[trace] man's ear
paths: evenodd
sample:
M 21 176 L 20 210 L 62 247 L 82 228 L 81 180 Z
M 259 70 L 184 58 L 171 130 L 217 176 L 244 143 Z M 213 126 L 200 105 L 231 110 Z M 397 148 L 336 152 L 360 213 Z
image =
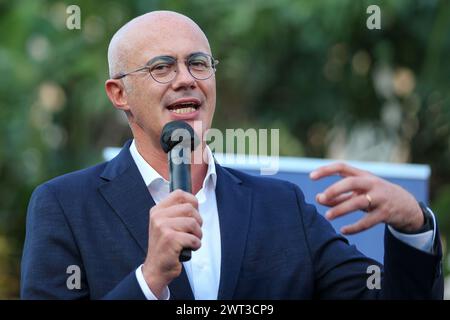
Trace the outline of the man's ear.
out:
M 122 81 L 121 80 L 113 79 L 108 79 L 105 83 L 105 90 L 110 100 L 117 109 L 124 111 L 128 111 L 130 110 L 127 99 L 127 94 L 124 86 Z

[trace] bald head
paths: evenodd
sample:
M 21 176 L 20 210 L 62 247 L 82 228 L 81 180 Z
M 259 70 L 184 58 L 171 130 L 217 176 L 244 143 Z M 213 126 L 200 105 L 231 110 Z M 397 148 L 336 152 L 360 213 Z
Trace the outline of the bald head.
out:
M 128 71 L 133 68 L 140 67 L 138 64 L 142 55 L 150 48 L 161 51 L 161 53 L 168 53 L 170 43 L 174 43 L 178 36 L 202 43 L 209 54 L 210 48 L 209 43 L 205 35 L 198 25 L 193 20 L 186 16 L 172 11 L 154 11 L 135 18 L 124 25 L 115 33 L 110 42 L 108 49 L 108 57 L 109 75 L 111 77 L 120 72 Z

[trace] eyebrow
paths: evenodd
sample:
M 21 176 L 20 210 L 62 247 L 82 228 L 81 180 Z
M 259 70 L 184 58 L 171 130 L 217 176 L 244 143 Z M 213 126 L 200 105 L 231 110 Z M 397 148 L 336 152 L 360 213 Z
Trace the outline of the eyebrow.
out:
M 171 60 L 171 61 L 175 60 L 175 58 L 171 56 L 165 55 L 161 55 L 163 56 L 157 56 L 149 60 L 146 64 L 147 66 L 150 65 L 159 60 Z
M 157 56 L 149 60 L 145 65 L 148 66 L 159 60 L 176 60 L 176 58 L 172 56 L 166 55 L 160 55 L 162 56 Z M 209 56 L 210 55 L 204 52 L 199 51 L 191 53 L 185 57 L 188 59 L 195 55 L 200 54 L 205 54 Z

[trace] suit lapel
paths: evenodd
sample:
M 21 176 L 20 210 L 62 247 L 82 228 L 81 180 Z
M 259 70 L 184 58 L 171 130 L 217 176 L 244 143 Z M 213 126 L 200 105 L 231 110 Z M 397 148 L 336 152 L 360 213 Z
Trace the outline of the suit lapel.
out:
M 129 151 L 130 140 L 124 146 L 118 156 L 109 162 L 106 167 L 101 176 L 107 182 L 100 186 L 99 190 L 102 195 L 122 221 L 143 252 L 146 256 L 148 244 L 149 211 L 155 204 Z M 171 297 L 177 299 L 193 299 L 193 294 L 185 271 L 183 266 L 182 272 L 178 278 L 174 279 L 169 286 L 171 293 Z
M 147 253 L 148 239 L 149 211 L 155 204 L 137 169 L 135 170 L 130 166 L 125 172 L 109 182 L 100 187 L 100 191 L 105 199 L 110 205 L 125 225 L 144 253 Z
M 251 189 L 243 185 L 240 179 L 233 175 L 225 169 L 216 164 L 217 178 L 216 195 L 219 217 L 221 240 L 221 273 L 218 297 L 221 300 L 227 300 L 232 299 L 237 283 L 245 248 L 251 214 Z

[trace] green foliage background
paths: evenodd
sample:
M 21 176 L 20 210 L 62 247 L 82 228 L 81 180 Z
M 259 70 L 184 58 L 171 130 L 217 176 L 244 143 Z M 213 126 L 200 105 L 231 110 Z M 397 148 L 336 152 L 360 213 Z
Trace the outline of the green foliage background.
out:
M 119 146 L 131 136 L 124 117 L 112 108 L 102 88 L 107 77 L 106 49 L 111 37 L 118 28 L 133 17 L 155 9 L 176 10 L 196 20 L 209 37 L 214 55 L 220 60 L 217 73 L 218 103 L 214 124 L 215 128 L 280 128 L 281 155 L 425 163 L 432 165 L 431 204 L 438 216 L 444 242 L 450 233 L 450 111 L 449 93 L 450 77 L 450 1 L 426 0 L 359 1 L 355 0 L 199 1 L 151 0 L 107 1 L 0 0 L 0 298 L 18 298 L 20 263 L 27 204 L 32 191 L 38 184 L 55 176 L 102 161 L 102 149 L 107 146 Z M 81 9 L 81 30 L 67 30 L 66 25 L 66 7 L 76 3 Z M 366 7 L 375 3 L 381 7 L 382 30 L 368 30 Z M 355 144 L 353 136 L 368 132 L 370 139 Z M 372 144 L 379 144 L 380 149 L 369 149 Z

